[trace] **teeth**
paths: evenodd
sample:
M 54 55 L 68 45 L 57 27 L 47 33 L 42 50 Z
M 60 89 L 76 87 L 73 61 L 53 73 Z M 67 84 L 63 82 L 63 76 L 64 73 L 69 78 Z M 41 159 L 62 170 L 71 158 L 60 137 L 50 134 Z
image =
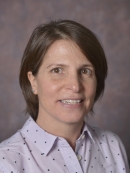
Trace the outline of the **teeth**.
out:
M 62 103 L 69 104 L 76 104 L 81 102 L 81 100 L 61 100 Z

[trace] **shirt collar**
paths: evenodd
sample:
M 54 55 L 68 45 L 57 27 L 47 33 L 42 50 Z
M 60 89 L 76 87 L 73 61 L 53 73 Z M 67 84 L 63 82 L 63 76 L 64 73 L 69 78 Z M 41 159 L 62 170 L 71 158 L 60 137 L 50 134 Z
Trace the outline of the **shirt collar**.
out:
M 33 117 L 29 117 L 29 118 L 26 122 L 21 130 L 21 133 L 25 141 L 26 141 L 26 137 L 27 138 L 40 150 L 41 154 L 47 155 L 51 149 L 57 138 L 58 137 L 48 133 L 39 126 L 32 118 Z
M 55 142 L 58 137 L 51 134 L 47 132 L 43 129 L 34 121 L 32 117 L 29 117 L 29 118 L 26 122 L 21 130 L 21 134 L 22 134 L 24 140 L 26 141 L 26 137 L 27 138 L 40 150 L 41 154 L 44 154 L 46 156 L 49 152 L 53 146 Z M 87 136 L 87 134 L 94 143 L 95 143 L 94 136 L 94 129 L 86 123 L 84 123 L 84 127 L 83 128 L 82 133 L 78 139 L 79 140 Z
M 84 121 L 84 125 L 83 128 L 82 133 L 79 138 L 79 139 L 83 137 L 85 134 L 85 138 L 87 134 L 88 135 L 92 142 L 95 143 L 95 132 L 94 128 L 93 128 L 85 122 Z

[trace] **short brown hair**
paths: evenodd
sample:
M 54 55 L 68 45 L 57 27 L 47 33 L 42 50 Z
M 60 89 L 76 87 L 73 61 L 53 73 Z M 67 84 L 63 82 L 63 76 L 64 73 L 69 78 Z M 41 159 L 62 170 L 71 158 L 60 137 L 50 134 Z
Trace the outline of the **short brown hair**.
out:
M 42 63 L 44 56 L 51 45 L 57 40 L 63 39 L 67 39 L 71 40 L 78 45 L 82 52 L 94 66 L 97 82 L 97 86 L 95 98 L 95 102 L 102 95 L 105 87 L 105 79 L 107 75 L 107 64 L 105 54 L 101 45 L 94 33 L 87 28 L 80 24 L 76 22 L 68 20 L 60 20 L 56 21 L 52 21 L 48 23 L 39 25 L 33 32 L 25 49 L 21 63 L 20 74 L 19 79 L 21 88 L 27 105 L 26 112 L 32 116 L 34 120 L 36 120 L 38 115 L 38 109 L 39 105 L 38 96 L 32 93 L 32 91 L 30 83 L 27 76 L 27 72 L 31 71 L 33 75 L 37 75 L 39 69 Z

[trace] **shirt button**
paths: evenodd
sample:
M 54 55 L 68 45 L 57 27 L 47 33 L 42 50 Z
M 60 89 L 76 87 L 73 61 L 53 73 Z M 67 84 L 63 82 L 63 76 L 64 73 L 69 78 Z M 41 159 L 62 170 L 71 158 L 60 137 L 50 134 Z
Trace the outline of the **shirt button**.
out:
M 82 138 L 83 140 L 85 137 L 85 135 L 83 135 Z
M 82 158 L 80 155 L 77 155 L 77 159 L 80 161 Z

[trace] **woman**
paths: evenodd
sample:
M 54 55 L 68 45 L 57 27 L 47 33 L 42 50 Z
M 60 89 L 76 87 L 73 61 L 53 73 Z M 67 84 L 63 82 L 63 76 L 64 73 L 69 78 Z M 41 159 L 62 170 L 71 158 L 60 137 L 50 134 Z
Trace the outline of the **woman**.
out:
M 107 64 L 104 52 L 96 36 L 89 30 L 83 26 L 73 21 L 65 20 L 53 21 L 44 25 L 41 25 L 35 29 L 29 41 L 24 53 L 21 64 L 20 77 L 20 84 L 27 104 L 26 113 L 30 114 L 30 117 L 25 124 L 22 129 L 9 139 L 0 144 L 0 173 L 52 173 L 128 173 L 129 171 L 126 154 L 122 143 L 118 137 L 113 133 L 89 126 L 84 120 L 84 118 L 89 112 L 93 112 L 93 105 L 103 93 L 105 84 L 105 79 L 107 75 Z

